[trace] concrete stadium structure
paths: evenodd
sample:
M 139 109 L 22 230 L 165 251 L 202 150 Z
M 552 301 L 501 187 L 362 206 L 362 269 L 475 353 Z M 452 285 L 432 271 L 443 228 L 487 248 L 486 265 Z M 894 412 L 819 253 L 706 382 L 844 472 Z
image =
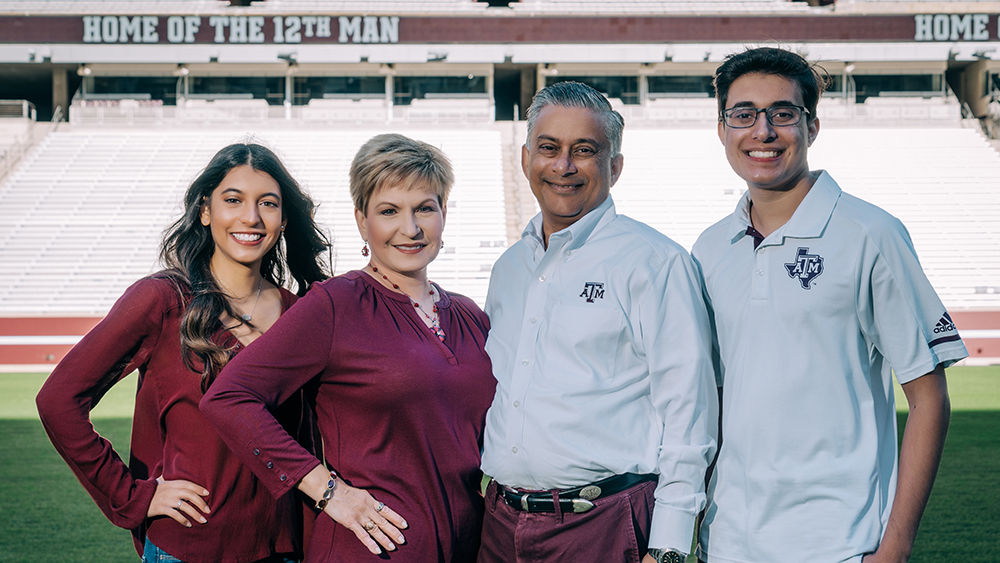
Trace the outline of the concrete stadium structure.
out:
M 832 83 L 818 110 L 824 127 L 811 155 L 812 167 L 829 169 L 847 190 L 888 210 L 908 225 L 925 269 L 966 339 L 974 363 L 1000 362 L 1000 124 L 1000 2 L 822 2 L 679 0 L 365 1 L 275 0 L 232 2 L 201 0 L 94 1 L 34 0 L 0 3 L 0 100 L 0 164 L 0 370 L 53 365 L 97 321 L 131 282 L 157 269 L 156 248 L 162 229 L 176 217 L 181 192 L 215 150 L 231 142 L 253 137 L 275 148 L 322 206 L 318 217 L 334 236 L 337 273 L 363 265 L 347 192 L 347 166 L 357 147 L 376 132 L 399 131 L 442 147 L 456 163 L 457 183 L 450 206 L 445 251 L 431 269 L 433 279 L 482 303 L 491 265 L 537 209 L 519 167 L 524 111 L 536 89 L 562 79 L 582 80 L 603 91 L 626 118 L 625 171 L 613 193 L 621 211 L 649 223 L 689 248 L 700 231 L 730 211 L 746 186 L 730 171 L 715 132 L 717 113 L 709 79 L 722 58 L 749 45 L 781 45 L 799 50 L 828 70 Z

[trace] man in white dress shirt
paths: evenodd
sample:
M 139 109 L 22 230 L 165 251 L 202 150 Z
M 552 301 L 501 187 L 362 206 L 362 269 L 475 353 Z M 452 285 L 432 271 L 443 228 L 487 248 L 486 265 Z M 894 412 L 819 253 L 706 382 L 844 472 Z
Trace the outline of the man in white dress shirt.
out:
M 715 80 L 720 112 L 718 132 L 733 170 L 747 182 L 748 190 L 733 214 L 703 232 L 692 252 L 702 271 L 721 356 L 722 420 L 720 453 L 709 487 L 709 504 L 700 533 L 699 556 L 710 563 L 906 562 L 938 467 L 950 415 L 944 368 L 967 355 L 953 322 L 922 271 L 906 228 L 887 212 L 843 192 L 827 172 L 809 170 L 806 153 L 821 129 L 815 110 L 824 85 L 816 69 L 800 56 L 782 49 L 759 48 L 732 55 L 718 69 Z M 893 372 L 901 384 L 910 408 L 897 467 Z
M 521 238 L 494 265 L 486 307 L 492 326 L 486 346 L 499 386 L 486 420 L 483 471 L 494 478 L 488 488 L 480 563 L 555 561 L 618 562 L 681 562 L 691 546 L 696 516 L 703 509 L 705 469 L 714 456 L 718 410 L 710 342 L 710 327 L 695 267 L 687 251 L 657 231 L 616 212 L 609 192 L 622 171 L 621 143 L 623 120 L 600 93 L 582 84 L 564 81 L 540 90 L 528 111 L 528 138 L 522 150 L 522 167 L 542 211 L 525 228 Z

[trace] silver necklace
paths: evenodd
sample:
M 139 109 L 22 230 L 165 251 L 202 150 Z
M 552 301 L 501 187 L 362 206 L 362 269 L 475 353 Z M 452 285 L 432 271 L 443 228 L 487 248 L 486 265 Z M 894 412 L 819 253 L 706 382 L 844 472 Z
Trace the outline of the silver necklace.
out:
M 248 314 L 241 314 L 241 318 L 245 321 L 251 321 L 257 305 L 260 295 L 262 286 L 263 276 L 261 276 L 258 287 L 254 304 L 250 313 Z
M 445 342 L 446 336 L 440 325 L 440 319 L 439 312 L 436 301 L 432 307 L 433 317 L 425 312 L 419 303 L 412 298 L 403 290 L 399 286 L 393 282 L 373 264 L 369 262 L 369 267 L 376 273 L 382 276 L 385 281 L 392 285 L 392 288 L 401 293 L 408 298 L 413 306 L 422 314 L 429 324 L 428 326 L 435 335 L 441 342 Z M 432 284 L 429 294 L 432 298 L 435 294 Z

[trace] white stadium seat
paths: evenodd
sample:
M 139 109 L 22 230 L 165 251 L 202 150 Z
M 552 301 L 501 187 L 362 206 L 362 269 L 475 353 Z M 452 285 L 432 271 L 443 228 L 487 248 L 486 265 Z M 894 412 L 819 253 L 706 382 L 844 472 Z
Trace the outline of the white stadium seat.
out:
M 220 147 L 247 139 L 246 135 L 225 131 L 126 131 L 57 132 L 49 135 L 0 186 L 0 205 L 5 211 L 0 222 L 0 314 L 104 314 L 129 283 L 157 269 L 157 249 L 163 230 L 180 214 L 180 201 L 188 184 Z M 407 131 L 406 134 L 442 148 L 453 160 L 457 180 L 450 199 L 444 250 L 430 268 L 431 277 L 444 287 L 466 294 L 480 303 L 484 302 L 490 268 L 506 244 L 504 200 L 499 131 Z M 274 131 L 261 135 L 261 141 L 278 152 L 290 170 L 320 205 L 316 219 L 330 232 L 334 242 L 335 271 L 339 273 L 365 265 L 360 252 L 362 241 L 356 227 L 348 186 L 348 167 L 359 146 L 380 130 L 357 131 Z

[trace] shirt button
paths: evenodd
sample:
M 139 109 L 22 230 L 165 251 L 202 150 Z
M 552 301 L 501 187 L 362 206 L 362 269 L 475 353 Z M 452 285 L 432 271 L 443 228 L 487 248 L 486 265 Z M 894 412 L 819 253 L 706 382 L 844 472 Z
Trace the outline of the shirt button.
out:
M 522 365 L 527 366 L 529 363 L 530 362 L 526 359 L 521 361 Z
M 566 250 L 565 252 L 565 256 L 571 256 L 571 255 L 573 251 L 571 250 Z
M 537 318 L 532 317 L 529 321 L 532 325 L 533 324 L 537 323 Z
M 546 276 L 544 274 L 539 276 L 539 280 L 540 282 L 544 282 L 546 280 Z
M 273 468 L 273 462 L 267 462 L 266 466 L 267 466 L 268 470 L 269 469 Z
M 287 480 L 287 476 L 283 474 L 281 474 L 279 478 L 281 481 L 285 481 Z
M 516 408 L 518 408 L 520 404 L 519 401 L 515 400 L 513 403 L 513 406 Z
M 762 277 L 764 274 L 762 270 L 758 270 L 757 269 L 756 274 L 758 277 Z
M 260 454 L 260 450 L 258 449 L 254 449 L 253 451 L 255 456 L 259 456 Z
M 517 454 L 518 450 L 519 449 L 515 446 L 516 447 L 512 447 L 511 451 L 513 452 L 511 453 Z

